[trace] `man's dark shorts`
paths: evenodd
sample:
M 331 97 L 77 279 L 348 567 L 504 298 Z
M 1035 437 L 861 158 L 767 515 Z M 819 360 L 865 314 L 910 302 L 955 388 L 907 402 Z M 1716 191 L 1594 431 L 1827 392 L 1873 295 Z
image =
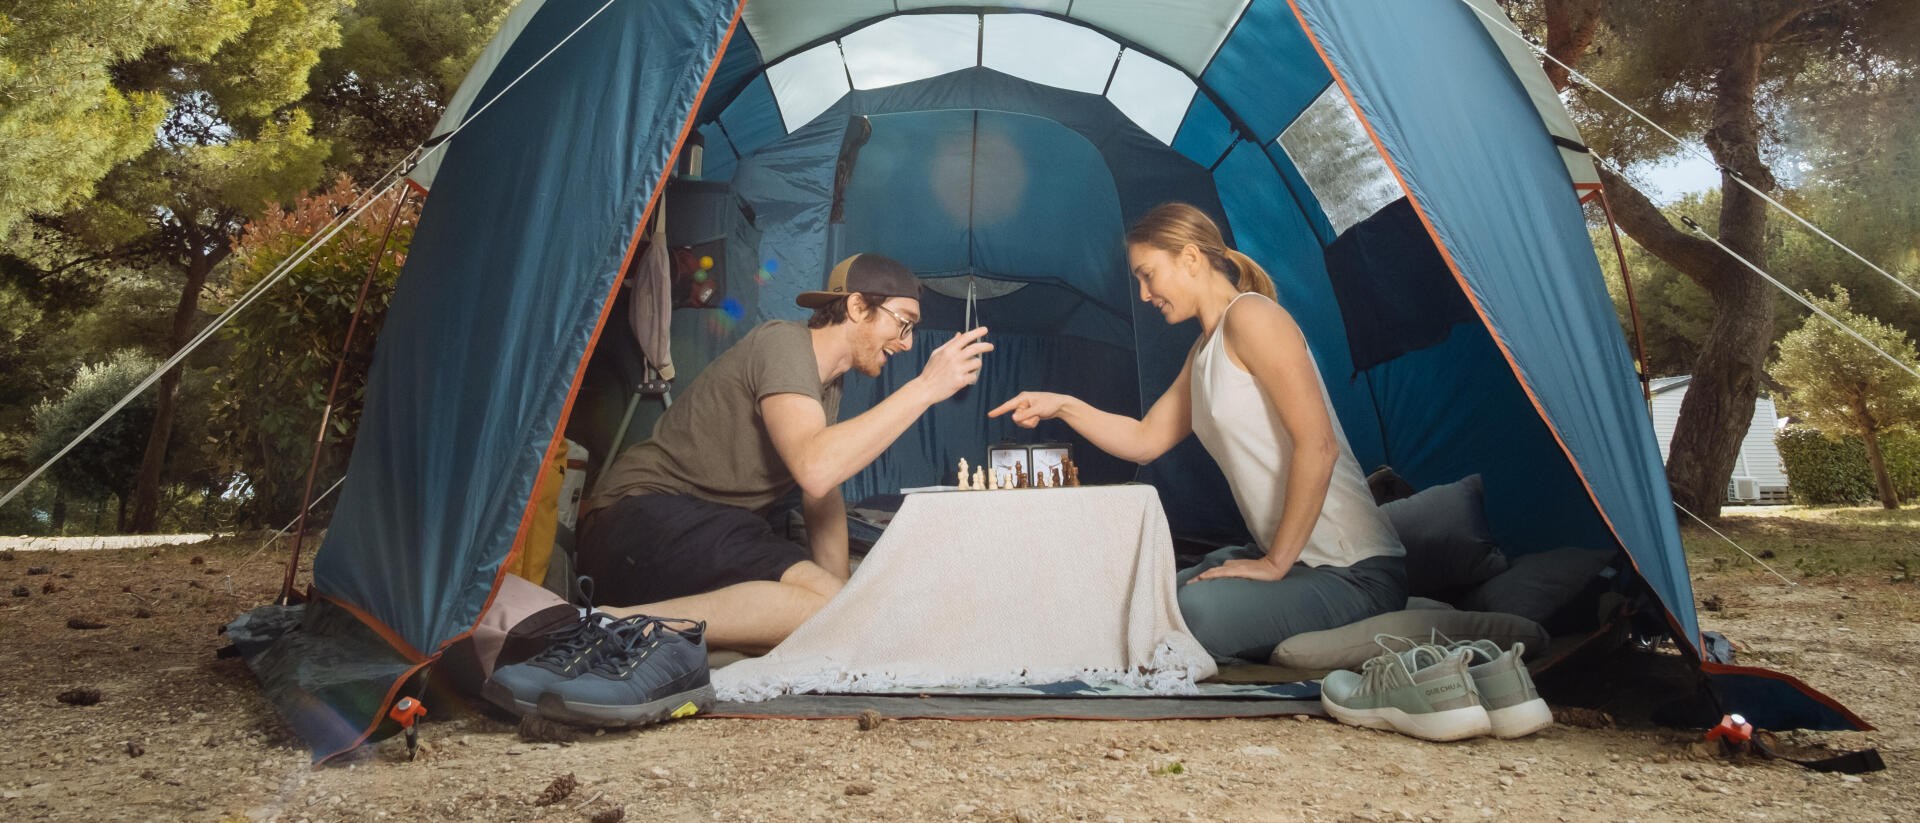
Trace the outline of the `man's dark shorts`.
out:
M 806 547 L 774 534 L 766 518 L 740 508 L 675 494 L 646 494 L 627 497 L 587 515 L 576 553 L 578 571 L 593 578 L 593 598 L 596 605 L 632 606 L 703 593 L 748 581 L 778 581 L 790 567 L 811 558 Z

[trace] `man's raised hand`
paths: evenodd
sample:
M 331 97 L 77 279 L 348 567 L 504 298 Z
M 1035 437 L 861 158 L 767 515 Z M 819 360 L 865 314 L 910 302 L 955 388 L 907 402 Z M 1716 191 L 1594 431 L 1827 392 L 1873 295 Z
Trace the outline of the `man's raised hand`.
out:
M 933 351 L 920 376 L 933 393 L 935 402 L 943 401 L 963 388 L 976 382 L 982 365 L 981 355 L 994 349 L 993 345 L 982 340 L 988 329 L 983 326 L 957 335 Z

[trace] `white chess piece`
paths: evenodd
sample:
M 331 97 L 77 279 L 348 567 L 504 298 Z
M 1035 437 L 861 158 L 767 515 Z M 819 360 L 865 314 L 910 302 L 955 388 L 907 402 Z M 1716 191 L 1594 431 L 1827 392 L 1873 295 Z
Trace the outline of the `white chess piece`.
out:
M 969 470 L 968 461 L 963 457 L 958 460 L 958 470 L 957 475 L 959 488 L 965 490 L 970 488 L 969 479 Z
M 975 467 L 971 489 L 974 490 L 986 490 L 986 476 L 985 467 Z

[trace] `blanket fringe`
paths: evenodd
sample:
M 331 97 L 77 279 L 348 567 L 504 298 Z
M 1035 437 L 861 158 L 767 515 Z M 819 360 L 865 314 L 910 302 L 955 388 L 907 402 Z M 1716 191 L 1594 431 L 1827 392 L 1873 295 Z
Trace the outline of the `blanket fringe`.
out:
M 903 675 L 885 671 L 852 671 L 842 667 L 824 667 L 804 675 L 755 675 L 755 660 L 743 661 L 715 672 L 713 678 L 717 699 L 729 702 L 759 702 L 786 694 L 885 693 L 1051 684 L 1077 680 L 1091 684 L 1122 687 L 1153 695 L 1180 696 L 1199 694 L 1198 681 L 1217 671 L 1211 658 L 1190 636 L 1172 635 L 1158 644 L 1146 665 L 1131 670 L 1078 668 L 1027 669 L 989 674 L 947 675 Z

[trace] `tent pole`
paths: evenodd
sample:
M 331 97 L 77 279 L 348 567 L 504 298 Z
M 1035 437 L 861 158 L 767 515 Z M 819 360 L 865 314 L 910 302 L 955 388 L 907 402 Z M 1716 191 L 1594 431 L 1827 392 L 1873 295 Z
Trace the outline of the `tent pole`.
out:
M 1635 292 L 1620 236 L 1605 190 L 1599 190 L 1601 204 L 1608 223 L 1622 275 L 1624 287 L 1629 305 L 1631 321 L 1633 325 L 1638 362 L 1637 377 L 1642 386 L 1645 401 L 1651 409 L 1651 387 L 1641 322 Z
M 385 257 L 394 228 L 412 193 L 410 188 L 400 187 L 401 197 L 392 210 L 381 241 L 369 263 L 368 271 L 362 283 L 331 381 L 308 469 L 290 557 L 277 603 L 286 606 L 295 602 L 294 584 L 316 478 L 338 389 L 367 297 L 381 261 Z

